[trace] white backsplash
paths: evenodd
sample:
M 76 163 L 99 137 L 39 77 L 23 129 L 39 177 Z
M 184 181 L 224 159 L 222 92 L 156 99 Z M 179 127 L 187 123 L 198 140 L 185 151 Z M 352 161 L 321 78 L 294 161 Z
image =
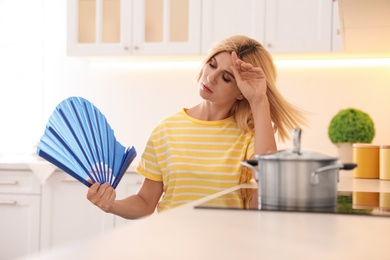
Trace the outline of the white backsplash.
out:
M 184 107 L 191 107 L 199 101 L 198 90 L 194 79 L 199 67 L 199 63 L 187 63 L 185 67 L 178 63 L 166 67 L 156 66 L 134 68 L 134 64 L 118 63 L 118 66 L 96 66 L 87 59 L 66 56 L 65 51 L 66 33 L 65 12 L 66 0 L 61 1 L 45 1 L 45 12 L 42 16 L 31 14 L 29 19 L 47 20 L 51 23 L 42 23 L 44 30 L 43 36 L 28 44 L 18 37 L 14 38 L 16 42 L 0 40 L 0 67 L 1 71 L 0 86 L 2 93 L 0 97 L 0 116 L 1 120 L 0 153 L 18 153 L 23 152 L 30 153 L 43 133 L 46 121 L 58 103 L 69 96 L 81 96 L 90 100 L 105 114 L 119 141 L 126 146 L 134 145 L 141 155 L 150 132 L 160 119 L 173 113 Z M 309 112 L 310 125 L 302 130 L 302 148 L 320 151 L 330 154 L 335 154 L 336 150 L 327 137 L 327 128 L 332 116 L 342 109 L 349 107 L 356 107 L 369 113 L 374 120 L 376 128 L 375 144 L 390 144 L 390 121 L 388 117 L 390 110 L 389 100 L 390 92 L 390 65 L 374 66 L 351 66 L 326 67 L 322 66 L 279 67 L 278 72 L 278 87 L 288 100 Z M 290 147 L 291 143 L 281 144 L 279 148 Z M 4 23 L 0 24 L 0 33 L 5 31 Z

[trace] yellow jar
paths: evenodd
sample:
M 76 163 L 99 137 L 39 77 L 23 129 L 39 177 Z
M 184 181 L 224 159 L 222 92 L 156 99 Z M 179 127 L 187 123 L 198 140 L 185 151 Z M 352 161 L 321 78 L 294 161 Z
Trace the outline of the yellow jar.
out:
M 370 144 L 353 144 L 353 161 L 358 165 L 354 171 L 354 178 L 362 178 L 379 179 L 379 146 Z
M 380 204 L 380 194 L 377 192 L 353 192 L 352 194 L 352 198 L 353 208 L 356 209 L 374 208 L 379 206 Z
M 390 193 L 385 192 L 381 192 L 380 195 L 380 201 L 379 205 L 381 209 L 381 210 L 390 211 Z
M 383 180 L 390 180 L 390 145 L 381 145 L 380 148 L 380 170 L 379 168 L 380 174 L 380 179 Z

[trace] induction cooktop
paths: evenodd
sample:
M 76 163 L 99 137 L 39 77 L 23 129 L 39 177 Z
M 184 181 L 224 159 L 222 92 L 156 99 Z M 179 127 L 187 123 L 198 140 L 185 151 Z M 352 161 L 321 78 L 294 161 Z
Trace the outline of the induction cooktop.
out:
M 386 192 L 360 192 L 338 191 L 336 206 L 331 208 L 316 208 L 300 210 L 267 209 L 257 209 L 260 211 L 268 211 L 291 212 L 325 213 L 336 214 L 344 214 L 366 216 L 375 216 L 390 217 L 390 193 Z M 232 208 L 228 206 L 222 206 L 216 201 L 221 199 L 219 196 L 218 198 L 212 199 L 197 206 L 194 208 L 201 209 L 213 209 L 246 210 L 258 210 L 256 209 L 252 209 Z

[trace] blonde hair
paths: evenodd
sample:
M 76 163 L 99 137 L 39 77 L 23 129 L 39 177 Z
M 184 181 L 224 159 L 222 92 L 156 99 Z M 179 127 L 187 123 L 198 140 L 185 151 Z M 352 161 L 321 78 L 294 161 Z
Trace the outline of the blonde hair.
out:
M 273 59 L 269 52 L 257 41 L 242 35 L 236 35 L 224 39 L 213 47 L 205 59 L 202 67 L 213 57 L 217 54 L 223 52 L 231 52 L 235 51 L 240 59 L 257 67 L 261 67 L 265 74 L 267 87 L 267 94 L 270 105 L 271 119 L 273 123 L 274 131 L 278 131 L 279 139 L 283 141 L 290 138 L 292 129 L 300 126 L 306 124 L 306 120 L 303 115 L 303 111 L 285 100 L 278 90 L 275 83 L 277 74 Z M 254 122 L 253 117 L 249 103 L 246 99 L 241 100 L 237 100 L 230 112 L 234 116 L 239 128 L 245 131 L 254 131 Z M 202 68 L 195 79 L 199 81 L 202 75 Z

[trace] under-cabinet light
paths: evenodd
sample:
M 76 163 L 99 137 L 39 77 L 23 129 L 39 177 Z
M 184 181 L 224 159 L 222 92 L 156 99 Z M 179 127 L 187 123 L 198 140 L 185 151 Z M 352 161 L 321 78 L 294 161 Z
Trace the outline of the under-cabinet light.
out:
M 349 67 L 372 66 L 390 66 L 390 58 L 357 58 L 353 59 L 306 59 L 302 60 L 296 59 L 287 60 L 279 59 L 281 60 L 275 59 L 275 63 L 277 67 Z
M 295 68 L 304 67 L 344 67 L 377 66 L 390 66 L 390 58 L 352 58 L 348 59 L 275 59 L 275 63 L 277 67 L 288 67 Z M 203 61 L 195 61 L 90 61 L 89 64 L 91 68 L 98 69 L 111 69 L 118 70 L 116 69 L 127 70 L 146 70 L 165 69 L 169 70 L 174 69 L 199 69 Z
M 169 69 L 167 70 L 176 69 L 195 69 L 200 68 L 202 62 L 196 61 L 168 61 L 170 62 L 162 61 L 153 61 L 149 62 L 145 61 L 91 61 L 90 64 L 91 68 L 98 69 L 109 69 L 142 70 L 149 69 L 153 70 L 158 69 Z

